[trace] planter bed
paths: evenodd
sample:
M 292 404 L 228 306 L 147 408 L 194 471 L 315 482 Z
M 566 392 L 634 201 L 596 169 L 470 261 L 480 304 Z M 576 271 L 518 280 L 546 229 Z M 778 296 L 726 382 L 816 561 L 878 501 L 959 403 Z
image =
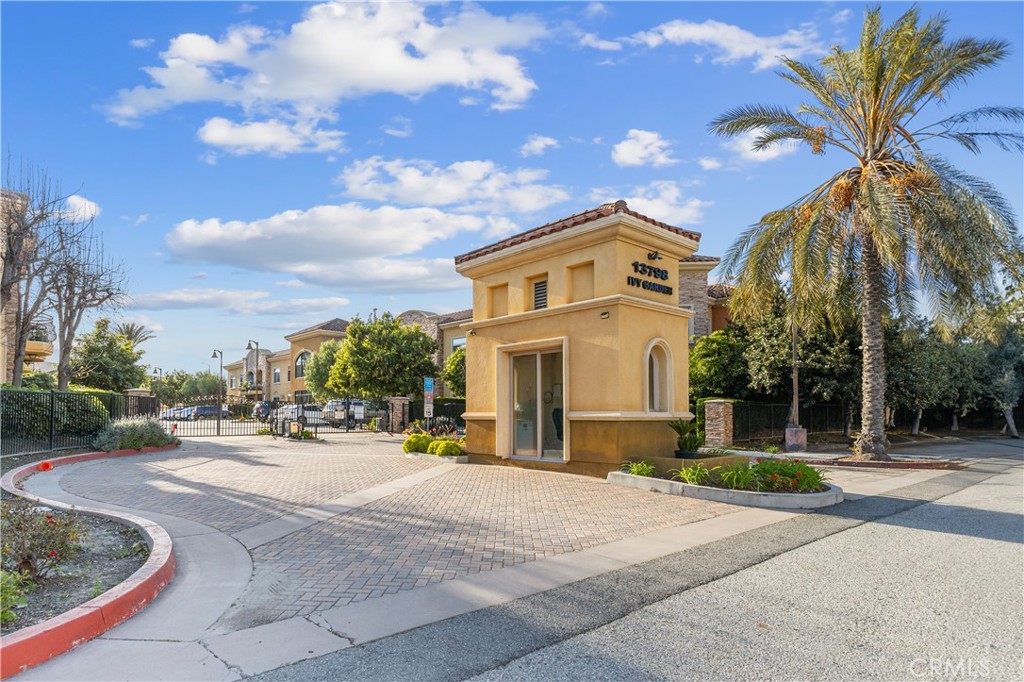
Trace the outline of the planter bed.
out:
M 453 456 L 441 456 L 425 453 L 405 453 L 406 457 L 433 460 L 440 460 L 453 463 L 468 463 L 469 459 L 467 455 Z
M 826 491 L 814 493 L 782 493 L 736 490 L 707 486 L 693 485 L 671 480 L 633 475 L 622 472 L 610 472 L 606 477 L 610 484 L 706 500 L 754 507 L 780 509 L 815 509 L 834 505 L 843 501 L 843 490 L 837 486 L 826 484 Z

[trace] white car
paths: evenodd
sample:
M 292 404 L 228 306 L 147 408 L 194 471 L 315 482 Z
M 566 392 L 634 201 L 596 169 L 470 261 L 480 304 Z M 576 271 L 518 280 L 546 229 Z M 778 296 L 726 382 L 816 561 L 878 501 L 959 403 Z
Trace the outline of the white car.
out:
M 326 426 L 327 422 L 324 418 L 320 406 L 312 404 L 299 405 L 293 404 L 280 406 L 276 411 L 274 417 L 275 421 L 296 421 L 305 426 L 309 425 Z

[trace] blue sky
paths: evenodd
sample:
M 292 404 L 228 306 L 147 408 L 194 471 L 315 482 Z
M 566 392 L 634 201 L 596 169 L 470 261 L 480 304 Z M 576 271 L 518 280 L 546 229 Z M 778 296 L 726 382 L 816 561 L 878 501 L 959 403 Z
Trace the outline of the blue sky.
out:
M 812 156 L 807 148 L 782 148 L 755 155 L 744 141 L 710 137 L 707 123 L 730 108 L 749 103 L 797 105 L 800 93 L 773 73 L 779 55 L 814 61 L 832 44 L 855 45 L 864 3 L 593 3 L 371 4 L 152 2 L 4 2 L 0 5 L 2 28 L 2 144 L 12 155 L 46 169 L 95 219 L 109 253 L 129 266 L 131 299 L 113 318 L 141 322 L 158 332 L 143 361 L 163 369 L 208 369 L 212 348 L 224 349 L 226 362 L 238 358 L 249 338 L 274 351 L 284 347 L 283 335 L 329 318 L 418 309 L 444 312 L 470 307 L 470 284 L 455 273 L 452 257 L 519 231 L 622 197 L 648 216 L 703 233 L 700 253 L 721 256 L 741 231 L 766 212 L 787 204 L 847 162 L 840 155 Z M 949 35 L 1007 39 L 1011 58 L 948 98 L 948 112 L 989 104 L 1023 105 L 1022 3 L 922 3 L 922 13 L 948 16 Z M 1021 215 L 1023 179 L 1021 157 L 992 148 L 977 158 L 948 145 L 932 149 L 995 184 Z M 885 2 L 883 13 L 890 22 L 910 5 Z

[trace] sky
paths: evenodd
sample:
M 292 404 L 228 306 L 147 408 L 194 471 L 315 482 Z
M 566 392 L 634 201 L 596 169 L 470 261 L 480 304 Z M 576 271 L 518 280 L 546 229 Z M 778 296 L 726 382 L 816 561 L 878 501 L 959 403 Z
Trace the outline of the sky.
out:
M 155 332 L 142 361 L 164 371 L 218 369 L 211 350 L 223 349 L 225 363 L 241 357 L 249 339 L 272 351 L 286 348 L 285 335 L 325 320 L 415 309 L 442 313 L 471 307 L 471 283 L 455 272 L 453 257 L 552 220 L 619 199 L 652 218 L 702 233 L 699 254 L 722 256 L 743 230 L 769 211 L 784 207 L 849 162 L 836 152 L 814 157 L 807 147 L 785 146 L 754 153 L 749 138 L 720 139 L 707 132 L 710 120 L 743 104 L 799 105 L 802 93 L 776 75 L 779 56 L 816 61 L 832 46 L 855 46 L 865 3 L 558 2 L 469 4 L 242 2 L 5 2 L 0 3 L 0 144 L 11 157 L 43 169 L 71 195 L 74 210 L 93 216 L 109 256 L 126 264 L 130 295 L 122 308 L 104 313 L 113 319 L 141 323 Z M 949 35 L 1007 40 L 1011 57 L 950 96 L 926 121 L 982 105 L 1024 105 L 1024 3 L 920 3 L 922 15 L 944 14 Z M 929 148 L 997 186 L 1020 217 L 1024 180 L 1020 156 L 991 147 L 976 157 L 948 144 Z M 882 3 L 887 23 L 911 6 L 906 3 Z

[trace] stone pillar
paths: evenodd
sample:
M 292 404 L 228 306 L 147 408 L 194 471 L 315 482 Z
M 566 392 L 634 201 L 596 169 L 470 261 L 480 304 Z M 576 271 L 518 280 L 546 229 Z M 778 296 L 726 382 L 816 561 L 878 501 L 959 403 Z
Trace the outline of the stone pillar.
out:
M 704 402 L 705 418 L 705 447 L 729 447 L 733 445 L 733 402 L 726 400 L 709 400 Z
M 400 433 L 405 429 L 406 425 L 405 420 L 409 413 L 409 407 L 410 398 L 406 397 L 387 397 L 389 412 L 389 418 L 388 431 L 391 433 Z

